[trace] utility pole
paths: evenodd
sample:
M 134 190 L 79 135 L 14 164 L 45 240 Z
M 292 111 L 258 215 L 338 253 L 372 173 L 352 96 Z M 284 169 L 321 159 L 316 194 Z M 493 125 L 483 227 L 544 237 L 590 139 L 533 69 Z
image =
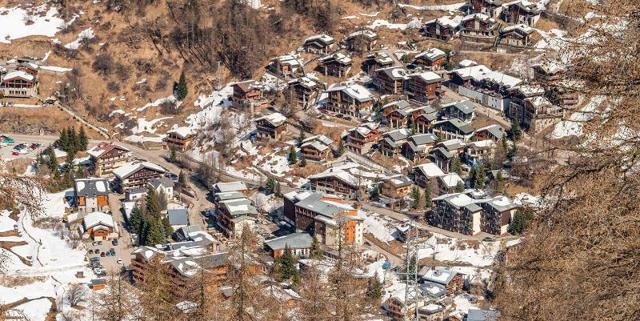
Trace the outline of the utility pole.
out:
M 420 314 L 419 310 L 420 304 L 425 300 L 420 289 L 419 290 L 418 277 L 419 266 L 418 261 L 418 253 L 420 249 L 431 247 L 431 246 L 425 244 L 426 239 L 422 238 L 418 235 L 419 231 L 415 222 L 413 220 L 408 223 L 410 225 L 407 230 L 405 260 L 405 267 L 404 272 L 397 273 L 405 281 L 404 316 L 404 320 L 407 321 L 413 320 L 418 321 L 420 320 Z M 413 314 L 409 315 L 409 310 L 412 305 L 415 310 Z M 412 263 L 415 257 L 415 266 L 412 267 Z

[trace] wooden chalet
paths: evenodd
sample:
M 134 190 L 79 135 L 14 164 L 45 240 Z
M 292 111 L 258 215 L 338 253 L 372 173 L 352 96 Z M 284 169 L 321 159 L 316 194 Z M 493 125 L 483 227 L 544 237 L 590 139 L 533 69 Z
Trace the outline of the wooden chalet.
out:
M 399 175 L 390 176 L 383 179 L 381 185 L 381 200 L 391 207 L 392 209 L 401 203 L 403 203 L 404 199 L 408 197 L 410 192 L 413 185 L 413 181 L 408 177 L 404 175 L 398 174 Z
M 423 112 L 416 116 L 414 120 L 413 125 L 417 133 L 427 133 L 431 132 L 431 128 L 434 122 L 437 121 L 437 113 L 435 111 L 431 113 L 427 112 Z
M 113 217 L 109 214 L 97 211 L 95 212 L 91 212 L 85 215 L 82 220 L 82 224 L 78 228 L 79 235 L 86 240 L 91 239 L 97 241 L 116 239 L 119 237 Z
M 458 16 L 446 16 L 432 20 L 426 22 L 423 28 L 423 33 L 426 37 L 440 40 L 447 41 L 454 37 L 459 28 L 462 18 Z
M 320 92 L 326 89 L 326 85 L 320 82 L 317 78 L 309 76 L 304 76 L 291 81 L 287 85 L 287 89 L 285 92 L 289 102 L 298 106 L 305 108 L 314 102 L 317 98 Z
M 274 113 L 264 116 L 260 117 L 255 120 L 256 130 L 257 128 L 256 134 L 258 139 L 262 139 L 269 140 L 269 139 L 278 140 L 282 137 L 282 134 L 286 131 L 287 127 L 287 118 L 283 115 L 279 113 Z
M 372 54 L 371 54 L 366 57 L 362 64 L 362 70 L 366 72 L 371 75 L 376 71 L 380 69 L 392 67 L 394 66 L 394 59 L 385 52 L 377 52 Z
M 405 143 L 410 135 L 410 131 L 404 127 L 400 129 L 394 130 L 384 133 L 382 137 L 379 142 L 379 147 L 382 154 L 388 157 L 395 157 L 401 153 L 403 144 Z
M 328 97 L 328 101 L 326 105 L 326 109 L 333 112 L 358 118 L 362 117 L 369 114 L 375 101 L 375 98 L 368 89 L 361 85 L 357 84 L 334 84 L 327 89 Z
M 402 93 L 404 88 L 404 83 L 407 78 L 407 69 L 400 67 L 391 67 L 389 68 L 379 69 L 374 72 L 373 79 L 373 83 L 379 91 L 386 94 L 396 95 Z
M 413 167 L 412 171 L 414 182 L 419 186 L 423 188 L 429 188 L 432 193 L 437 186 L 437 178 L 446 175 L 439 166 L 434 163 L 429 162 L 429 163 L 420 164 Z
M 414 64 L 426 67 L 429 70 L 439 70 L 443 68 L 447 61 L 447 54 L 443 51 L 437 48 L 432 48 L 427 50 L 416 55 L 414 59 Z
M 499 18 L 502 12 L 502 6 L 503 0 L 467 0 L 467 5 L 471 10 L 472 13 L 481 13 L 493 18 Z
M 435 99 L 443 94 L 441 87 L 443 82 L 443 78 L 432 72 L 428 71 L 408 75 L 405 84 L 405 94 L 412 100 L 425 103 Z
M 131 158 L 131 152 L 126 148 L 112 143 L 102 142 L 87 151 L 90 157 L 93 174 L 99 177 L 107 177 L 112 174 L 113 170 L 129 162 Z
M 432 128 L 432 132 L 438 136 L 441 140 L 459 139 L 466 142 L 470 140 L 473 135 L 474 131 L 473 127 L 466 123 L 456 118 L 444 120 L 433 123 Z
M 269 68 L 273 73 L 281 77 L 295 77 L 302 76 L 305 72 L 302 70 L 303 66 L 297 56 L 291 55 L 284 55 L 272 59 Z
M 138 163 L 132 162 L 134 163 L 128 163 L 113 170 L 115 177 L 113 184 L 116 190 L 120 191 L 122 193 L 138 188 L 146 188 L 147 184 L 152 180 L 163 176 L 167 173 L 165 169 L 160 166 L 150 162 L 142 162 Z
M 485 140 L 490 139 L 497 142 L 503 139 L 506 134 L 504 128 L 497 124 L 491 125 L 476 129 L 472 140 L 477 141 Z
M 321 58 L 318 60 L 318 64 L 316 70 L 320 71 L 326 76 L 331 76 L 340 78 L 344 77 L 348 74 L 352 67 L 352 59 L 348 56 L 340 52 L 339 52 Z
M 24 98 L 35 97 L 38 95 L 38 82 L 36 76 L 23 70 L 14 70 L 0 76 L 0 92 L 1 96 L 6 97 Z
M 345 43 L 348 50 L 356 52 L 364 52 L 373 50 L 377 43 L 378 37 L 377 33 L 367 29 L 351 33 L 345 40 Z
M 462 20 L 460 34 L 462 39 L 466 41 L 494 44 L 498 35 L 498 25 L 494 19 L 483 13 L 476 13 L 466 16 Z
M 204 251 L 199 248 L 191 247 L 185 242 L 175 243 L 181 245 L 183 249 L 194 249 L 191 251 L 175 251 L 182 253 L 189 253 L 174 256 L 172 248 L 164 250 L 151 246 L 145 246 L 137 248 L 133 252 L 133 257 L 131 261 L 132 275 L 134 283 L 143 284 L 146 278 L 151 276 L 151 269 L 154 269 L 156 264 L 160 264 L 165 267 L 172 285 L 170 290 L 174 295 L 178 295 L 192 282 L 192 278 L 198 276 L 202 270 L 208 281 L 212 282 L 211 286 L 219 286 L 226 280 L 229 254 L 225 252 Z
M 501 13 L 501 18 L 508 23 L 513 24 L 523 24 L 532 27 L 536 24 L 540 17 L 542 10 L 538 7 L 537 3 L 533 3 L 526 0 L 518 0 L 503 4 L 503 9 Z
M 468 100 L 461 100 L 463 101 L 454 102 L 442 105 L 441 108 L 441 114 L 443 118 L 452 119 L 458 119 L 464 122 L 468 123 L 472 121 L 475 117 L 475 108 L 472 102 Z
M 350 151 L 360 154 L 365 154 L 369 152 L 374 144 L 379 140 L 380 134 L 379 128 L 377 123 L 368 122 L 361 125 L 350 130 L 349 131 L 345 139 L 345 148 Z
M 420 161 L 426 159 L 429 155 L 430 150 L 434 147 L 438 140 L 437 136 L 433 134 L 427 133 L 429 134 L 418 134 L 410 136 L 407 140 L 402 147 L 402 154 L 408 159 L 414 161 Z
M 323 34 L 315 35 L 310 37 L 305 40 L 303 44 L 303 48 L 306 52 L 318 54 L 327 54 L 332 51 L 335 44 L 335 39 L 329 35 Z
M 78 212 L 84 214 L 94 212 L 96 211 L 105 212 L 109 210 L 109 184 L 107 180 L 99 178 L 85 178 L 83 179 L 78 179 L 74 180 L 74 199 L 73 203 L 78 210 Z
M 317 135 L 304 139 L 300 147 L 301 151 L 304 158 L 309 161 L 319 162 L 329 160 L 332 155 L 332 148 L 333 140 L 323 135 Z
M 515 25 L 506 27 L 501 30 L 500 33 L 499 45 L 504 46 L 515 48 L 527 48 L 531 47 L 541 39 L 540 34 L 533 28 L 523 24 L 518 24 L 520 25 Z
M 239 108 L 244 108 L 264 105 L 266 103 L 263 98 L 263 86 L 254 80 L 249 80 L 245 81 L 239 82 L 232 85 L 233 89 L 232 99 L 231 100 L 234 107 Z
M 167 132 L 167 136 L 164 140 L 166 148 L 170 149 L 174 149 L 177 151 L 185 152 L 191 144 L 196 134 L 188 127 L 178 127 Z
M 310 185 L 312 190 L 326 194 L 339 196 L 346 199 L 357 199 L 362 194 L 362 190 L 358 183 L 358 179 L 348 172 L 343 170 L 335 170 L 331 168 L 328 170 L 321 173 L 309 176 Z

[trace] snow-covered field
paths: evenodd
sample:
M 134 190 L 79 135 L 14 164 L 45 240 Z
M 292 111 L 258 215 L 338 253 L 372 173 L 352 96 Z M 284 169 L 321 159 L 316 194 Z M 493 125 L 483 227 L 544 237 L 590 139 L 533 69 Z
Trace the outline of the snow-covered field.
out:
M 61 29 L 65 26 L 64 20 L 58 17 L 58 11 L 55 7 L 48 8 L 44 5 L 32 9 L 34 10 L 31 12 L 19 7 L 11 8 L 0 7 L 0 43 L 9 43 L 13 40 L 31 36 L 43 36 L 52 37 Z
M 551 134 L 551 138 L 558 139 L 570 136 L 581 136 L 582 134 L 583 124 L 594 117 L 596 108 L 604 101 L 604 97 L 598 96 L 593 98 L 581 109 L 573 113 L 569 118 L 569 120 L 563 121 L 556 124 L 552 133 Z
M 19 236 L 15 238 L 27 244 L 12 248 L 13 254 L 3 249 L 9 260 L 5 267 L 6 276 L 26 278 L 20 285 L 12 287 L 8 284 L 0 285 L 0 302 L 5 304 L 14 302 L 24 298 L 33 300 L 19 306 L 15 310 L 23 312 L 31 320 L 44 320 L 51 307 L 51 302 L 48 298 L 53 299 L 56 304 L 63 302 L 65 311 L 70 308 L 63 298 L 70 285 L 76 283 L 88 283 L 94 276 L 92 271 L 86 267 L 85 256 L 86 252 L 81 243 L 77 243 L 77 248 L 72 247 L 73 242 L 69 241 L 67 233 L 35 227 L 34 222 L 37 218 L 24 209 L 20 214 L 17 222 L 8 219 L 4 212 L 0 221 L 1 230 L 18 225 Z M 65 208 L 65 195 L 70 191 L 65 191 L 58 193 L 44 195 L 42 200 L 43 218 L 62 218 Z M 21 256 L 29 265 L 22 262 L 16 255 Z M 77 277 L 76 272 L 83 272 L 83 277 Z

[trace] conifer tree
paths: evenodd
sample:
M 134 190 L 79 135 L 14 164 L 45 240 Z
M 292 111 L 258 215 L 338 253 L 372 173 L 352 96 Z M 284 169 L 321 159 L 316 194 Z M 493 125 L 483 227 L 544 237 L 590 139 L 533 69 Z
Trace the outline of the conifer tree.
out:
M 177 100 L 181 100 L 185 99 L 188 93 L 188 88 L 184 71 L 184 69 L 181 73 L 178 84 L 177 83 L 176 95 Z
M 455 156 L 451 161 L 451 168 L 450 172 L 456 173 L 459 175 L 463 174 L 462 173 L 461 161 L 459 157 L 460 156 Z
M 412 189 L 411 193 L 411 197 L 413 200 L 413 208 L 417 208 L 419 207 L 420 199 L 420 192 L 417 186 L 414 186 Z
M 60 133 L 60 135 L 58 140 L 56 143 L 57 147 L 61 149 L 62 150 L 68 150 L 69 142 L 69 136 L 66 128 L 63 128 Z
M 425 189 L 424 196 L 425 203 L 425 207 L 430 208 L 431 206 L 431 199 L 430 188 L 428 185 Z
M 47 148 L 48 166 L 48 167 L 52 173 L 54 173 L 58 172 L 58 164 L 57 159 L 55 155 L 54 149 L 51 145 Z
M 378 277 L 376 273 L 374 273 L 374 277 L 370 278 L 368 282 L 367 293 L 367 297 L 371 300 L 375 302 L 379 301 L 382 297 L 383 290 L 383 286 Z
M 305 158 L 303 154 L 301 157 L 300 163 L 300 167 L 305 167 L 307 163 L 306 160 L 306 156 Z
M 151 188 L 149 188 L 145 199 L 146 207 L 146 214 L 155 218 L 159 218 L 160 214 L 161 208 L 156 192 Z
M 292 145 L 289 150 L 289 154 L 288 158 L 289 164 L 295 164 L 297 161 L 297 154 L 295 149 Z
M 84 129 L 84 127 L 80 127 L 80 129 L 78 137 L 78 149 L 79 151 L 83 151 L 87 150 L 88 146 L 88 138 Z
M 277 260 L 280 280 L 289 280 L 293 278 L 298 274 L 297 265 L 297 260 L 293 255 L 291 249 L 287 246 L 285 246 L 285 249 L 282 255 Z
M 312 237 L 312 244 L 310 252 L 310 258 L 314 259 L 318 259 L 322 257 L 322 250 L 320 247 L 320 245 L 316 237 Z
M 173 163 L 175 163 L 177 162 L 177 158 L 176 151 L 175 147 L 171 146 L 170 148 L 170 152 L 169 161 Z
M 139 231 L 141 226 L 143 223 L 143 217 L 142 212 L 138 206 L 135 206 L 132 211 L 128 222 L 130 227 L 132 231 Z
M 464 184 L 462 182 L 458 182 L 456 186 L 456 187 L 455 191 L 459 193 L 463 192 L 465 188 Z
M 301 129 L 299 132 L 299 136 L 297 140 L 298 146 L 299 147 L 301 146 L 303 142 L 306 138 L 305 139 L 305 134 L 304 130 Z

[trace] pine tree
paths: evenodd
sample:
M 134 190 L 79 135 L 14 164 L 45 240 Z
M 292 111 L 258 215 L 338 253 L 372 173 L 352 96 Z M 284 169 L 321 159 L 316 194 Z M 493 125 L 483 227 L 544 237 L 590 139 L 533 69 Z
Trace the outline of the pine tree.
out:
M 84 127 L 80 127 L 80 129 L 78 137 L 78 149 L 79 151 L 83 151 L 87 150 L 88 146 L 88 138 L 84 129 Z
M 511 139 L 515 142 L 514 143 L 518 142 L 521 139 L 522 135 L 522 130 L 521 130 L 519 122 L 517 120 L 513 120 L 511 125 L 510 132 Z
M 413 208 L 417 208 L 419 207 L 420 199 L 420 192 L 417 186 L 414 186 L 412 189 L 411 193 L 411 197 L 413 200 Z
M 159 218 L 161 210 L 161 209 L 156 192 L 151 188 L 149 188 L 145 199 L 146 207 L 146 214 L 155 218 Z
M 298 146 L 299 147 L 301 146 L 303 142 L 306 138 L 305 139 L 305 134 L 304 130 L 301 129 L 299 132 L 299 136 L 297 140 Z
M 46 151 L 48 160 L 48 167 L 52 173 L 54 173 L 58 172 L 58 164 L 57 159 L 55 155 L 54 148 L 51 146 L 49 146 Z
M 186 175 L 183 171 L 180 171 L 179 175 L 178 176 L 178 185 L 180 188 L 184 188 L 188 186 L 188 183 Z
M 278 269 L 280 280 L 288 280 L 292 278 L 298 274 L 297 265 L 297 260 L 293 255 L 291 249 L 286 245 L 283 254 L 277 260 Z
M 63 128 L 60 133 L 59 139 L 58 140 L 55 145 L 62 150 L 68 150 L 69 146 L 69 136 L 66 128 Z
M 177 158 L 176 151 L 175 147 L 171 146 L 170 148 L 170 152 L 169 161 L 173 163 L 175 163 L 177 162 Z
M 141 226 L 143 223 L 143 216 L 142 212 L 138 206 L 135 206 L 132 211 L 129 218 L 128 223 L 131 230 L 132 231 L 139 231 Z
M 320 245 L 316 237 L 312 237 L 312 244 L 310 252 L 310 258 L 314 259 L 318 259 L 322 257 L 322 250 L 320 247 Z
M 145 245 L 152 245 L 161 244 L 165 243 L 166 237 L 164 230 L 163 224 L 160 219 L 155 219 L 151 218 L 146 221 L 148 226 L 148 230 L 146 234 L 145 241 Z
M 430 189 L 428 185 L 425 189 L 424 195 L 425 203 L 425 207 L 430 208 L 431 206 L 431 198 Z
M 370 278 L 368 282 L 367 291 L 367 297 L 371 300 L 375 302 L 378 302 L 382 297 L 383 290 L 383 286 L 378 277 L 376 273 L 374 273 L 374 277 Z
M 456 173 L 459 175 L 463 174 L 462 173 L 461 161 L 459 157 L 460 156 L 454 156 L 454 157 L 451 162 L 451 168 L 450 172 Z
M 178 84 L 177 83 L 176 97 L 179 101 L 185 99 L 188 93 L 188 88 L 184 71 L 184 69 L 181 73 Z
M 465 188 L 464 183 L 460 182 L 458 182 L 456 186 L 455 191 L 459 193 L 463 192 Z
M 476 174 L 474 185 L 475 188 L 480 188 L 480 189 L 484 188 L 486 179 L 485 168 L 484 163 L 477 167 Z
M 289 151 L 289 155 L 288 158 L 289 164 L 295 164 L 297 161 L 297 154 L 295 148 L 292 146 L 291 146 Z
M 503 192 L 504 188 L 504 179 L 501 168 L 500 170 L 499 168 L 496 177 L 496 191 L 500 193 Z
M 78 149 L 78 138 L 74 127 L 70 127 L 67 131 L 67 137 L 68 145 L 66 150 L 64 150 L 68 153 L 76 154 L 75 153 Z

